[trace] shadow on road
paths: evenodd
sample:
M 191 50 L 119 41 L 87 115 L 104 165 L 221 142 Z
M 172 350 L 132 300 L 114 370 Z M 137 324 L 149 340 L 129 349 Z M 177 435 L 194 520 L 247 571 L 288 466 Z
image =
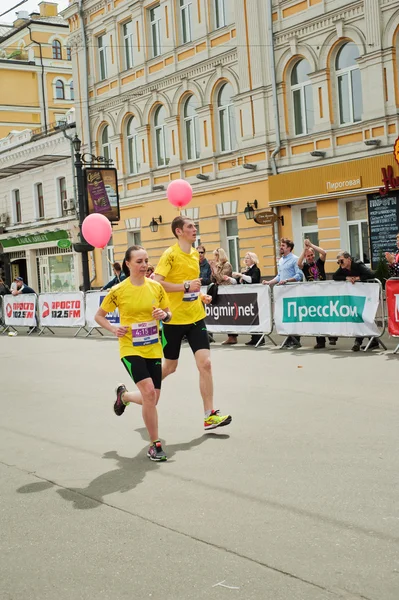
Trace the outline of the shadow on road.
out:
M 72 502 L 75 509 L 87 510 L 99 507 L 103 503 L 105 497 L 112 494 L 129 492 L 142 483 L 147 473 L 160 468 L 168 468 L 167 463 L 158 463 L 150 461 L 146 456 L 148 448 L 146 445 L 134 458 L 121 456 L 115 451 L 109 451 L 103 454 L 102 458 L 116 461 L 117 468 L 106 472 L 93 479 L 85 488 L 63 488 L 54 483 L 43 481 L 26 485 L 17 489 L 17 493 L 23 494 L 41 492 L 57 486 L 56 492 L 65 500 Z M 188 451 L 200 445 L 209 439 L 229 439 L 228 435 L 208 433 L 188 442 L 171 445 L 165 445 L 169 463 L 177 452 Z M 145 428 L 135 429 L 141 435 L 142 439 L 148 441 L 147 433 Z

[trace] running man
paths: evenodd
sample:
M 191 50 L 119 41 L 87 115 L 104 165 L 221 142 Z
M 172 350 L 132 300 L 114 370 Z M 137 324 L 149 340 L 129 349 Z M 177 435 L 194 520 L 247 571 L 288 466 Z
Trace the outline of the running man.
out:
M 203 401 L 205 415 L 204 420 L 204 430 L 210 430 L 229 424 L 233 418 L 229 415 L 221 416 L 218 410 L 214 410 L 213 397 L 213 382 L 211 366 L 209 338 L 205 322 L 205 311 L 203 303 L 207 304 L 211 303 L 211 297 L 200 293 L 201 283 L 200 279 L 199 256 L 197 250 L 192 247 L 197 232 L 194 222 L 189 218 L 178 216 L 172 221 L 172 231 L 178 242 L 166 250 L 161 257 L 155 272 L 155 280 L 161 283 L 169 297 L 171 310 L 173 315 L 171 320 L 163 326 L 162 334 L 164 359 L 162 374 L 163 379 L 176 371 L 183 337 L 187 339 L 195 358 L 200 377 L 200 391 Z
M 96 314 L 95 319 L 98 324 L 112 333 L 119 339 L 120 355 L 122 362 L 139 390 L 135 392 L 128 392 L 125 385 L 120 385 L 116 391 L 117 396 L 114 406 L 115 415 L 121 416 L 130 402 L 142 405 L 142 414 L 151 442 L 147 455 L 152 461 L 165 461 L 167 458 L 158 435 L 158 422 L 157 405 L 160 395 L 162 376 L 162 348 L 159 338 L 158 321 L 168 322 L 172 318 L 168 306 L 168 297 L 160 284 L 146 277 L 148 262 L 147 252 L 140 246 L 131 246 L 126 252 L 123 269 L 127 277 L 124 281 L 113 287 L 102 303 Z M 118 308 L 120 317 L 120 326 L 113 326 L 106 318 L 106 314 Z

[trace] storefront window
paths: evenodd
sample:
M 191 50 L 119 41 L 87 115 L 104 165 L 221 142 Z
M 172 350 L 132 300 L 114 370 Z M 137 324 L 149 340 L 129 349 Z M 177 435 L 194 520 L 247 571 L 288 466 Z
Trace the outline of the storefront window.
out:
M 301 219 L 302 239 L 302 243 L 305 238 L 310 240 L 314 244 L 318 246 L 318 230 L 317 207 L 312 205 L 311 207 L 301 208 Z
M 227 239 L 229 260 L 232 266 L 233 271 L 239 271 L 239 246 L 238 227 L 238 223 L 236 218 L 226 220 L 226 235 Z
M 50 292 L 64 292 L 75 291 L 74 259 L 72 254 L 60 254 L 62 255 L 50 256 L 48 258 L 50 280 Z
M 355 200 L 346 203 L 346 210 L 349 244 L 349 252 L 355 259 L 362 260 L 365 264 L 370 263 L 370 255 L 368 229 L 367 210 L 366 199 L 362 200 Z

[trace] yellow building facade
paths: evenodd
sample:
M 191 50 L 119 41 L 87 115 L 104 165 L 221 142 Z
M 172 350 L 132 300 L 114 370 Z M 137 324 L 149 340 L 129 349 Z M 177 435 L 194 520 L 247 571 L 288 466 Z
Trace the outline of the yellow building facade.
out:
M 70 50 L 66 43 L 69 32 L 67 22 L 58 15 L 58 4 L 50 2 L 40 2 L 39 12 L 29 14 L 24 11 L 19 11 L 13 25 L 2 27 L 0 33 L 0 139 L 7 137 L 11 131 L 50 129 L 65 119 L 67 111 L 74 105 L 74 92 Z

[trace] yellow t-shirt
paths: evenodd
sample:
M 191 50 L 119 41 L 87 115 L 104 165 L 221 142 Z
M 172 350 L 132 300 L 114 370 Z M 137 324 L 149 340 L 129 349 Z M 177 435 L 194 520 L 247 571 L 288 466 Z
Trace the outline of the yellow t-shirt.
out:
M 199 253 L 192 247 L 189 254 L 182 251 L 178 243 L 164 251 L 156 268 L 155 273 L 164 277 L 166 282 L 179 284 L 199 278 L 200 274 L 199 261 Z M 194 323 L 205 318 L 205 309 L 198 292 L 194 293 L 177 292 L 168 292 L 170 303 L 169 307 L 172 313 L 171 325 L 181 325 Z
M 118 307 L 120 318 L 120 324 L 130 328 L 125 336 L 119 339 L 120 353 L 121 358 L 128 356 L 140 356 L 144 358 L 162 358 L 163 354 L 159 336 L 159 321 L 154 320 L 152 316 L 153 307 L 164 309 L 169 307 L 169 300 L 164 288 L 157 282 L 145 277 L 143 286 L 134 286 L 128 278 L 112 288 L 101 304 L 101 308 L 107 312 L 112 312 Z

